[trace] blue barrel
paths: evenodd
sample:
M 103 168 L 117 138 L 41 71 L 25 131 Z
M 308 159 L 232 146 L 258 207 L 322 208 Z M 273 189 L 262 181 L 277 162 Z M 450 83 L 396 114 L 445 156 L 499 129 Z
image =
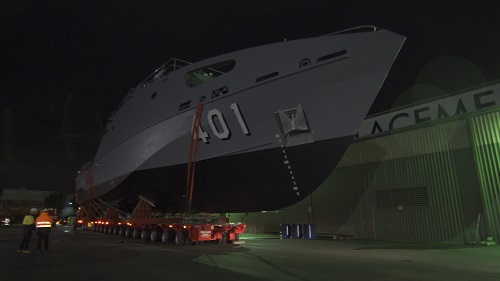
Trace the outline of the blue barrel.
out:
M 281 224 L 281 234 L 280 239 L 287 239 L 291 237 L 292 233 L 291 225 L 289 224 Z
M 301 238 L 303 237 L 303 233 L 302 229 L 303 229 L 301 224 L 292 224 L 292 236 L 294 239 Z
M 315 225 L 313 224 L 304 224 L 303 227 L 303 238 L 306 239 L 315 239 Z

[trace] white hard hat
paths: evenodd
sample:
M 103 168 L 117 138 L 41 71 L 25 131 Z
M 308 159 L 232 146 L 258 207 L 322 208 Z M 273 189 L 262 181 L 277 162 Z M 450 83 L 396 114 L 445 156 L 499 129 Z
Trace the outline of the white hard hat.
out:
M 45 208 L 41 211 L 44 212 L 48 212 L 48 210 L 49 209 Z
M 36 208 L 32 208 L 30 211 L 30 213 L 38 213 L 38 209 Z

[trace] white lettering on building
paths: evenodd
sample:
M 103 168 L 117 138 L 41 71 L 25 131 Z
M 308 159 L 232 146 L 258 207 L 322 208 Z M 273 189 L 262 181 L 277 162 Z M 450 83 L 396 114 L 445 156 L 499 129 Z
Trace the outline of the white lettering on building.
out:
M 453 96 L 426 103 L 419 105 L 406 108 L 381 115 L 365 119 L 362 123 L 357 132 L 356 137 L 362 137 L 376 134 L 392 130 L 406 127 L 424 122 L 442 119 L 449 117 L 461 115 L 491 107 L 500 106 L 500 84 L 495 85 Z

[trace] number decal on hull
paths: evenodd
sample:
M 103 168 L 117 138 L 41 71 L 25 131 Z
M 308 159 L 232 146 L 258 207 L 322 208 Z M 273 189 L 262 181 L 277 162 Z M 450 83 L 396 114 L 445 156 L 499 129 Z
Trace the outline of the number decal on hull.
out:
M 290 161 L 288 158 L 287 154 L 286 149 L 282 142 L 281 137 L 278 133 L 277 135 L 276 133 L 275 138 L 279 140 L 278 141 L 282 150 L 284 159 L 283 162 L 283 164 L 287 167 L 289 171 L 290 177 L 292 184 L 292 188 L 293 192 L 295 192 L 297 196 L 300 196 L 299 188 L 298 187 L 293 171 Z
M 231 138 L 231 132 L 228 126 L 225 118 L 223 114 L 217 109 L 212 109 L 207 113 L 206 117 L 210 126 L 210 128 L 213 134 L 214 135 L 221 140 L 226 140 Z M 239 107 L 238 103 L 234 103 L 229 106 L 233 112 L 244 135 L 250 135 L 250 132 L 243 116 Z M 200 125 L 199 130 L 199 139 L 208 144 L 210 136 Z M 193 123 L 195 120 L 195 116 L 193 116 Z
M 230 106 L 234 112 L 241 128 L 244 134 L 246 135 L 250 135 L 250 133 L 244 120 L 240 110 L 238 104 L 234 103 Z
M 228 139 L 230 135 L 230 132 L 225 120 L 222 114 L 219 110 L 215 109 L 213 109 L 208 112 L 208 121 L 213 132 L 215 136 L 222 140 Z M 216 119 L 218 120 L 222 130 L 222 132 L 221 133 L 214 122 L 214 117 L 218 117 Z

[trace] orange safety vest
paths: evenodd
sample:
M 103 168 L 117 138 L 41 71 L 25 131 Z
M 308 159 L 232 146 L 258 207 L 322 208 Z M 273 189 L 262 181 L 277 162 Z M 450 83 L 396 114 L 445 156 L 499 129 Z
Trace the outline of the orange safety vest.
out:
M 52 226 L 53 220 L 48 214 L 47 212 L 42 212 L 38 218 L 36 220 L 36 227 L 39 228 L 49 227 L 50 228 Z

